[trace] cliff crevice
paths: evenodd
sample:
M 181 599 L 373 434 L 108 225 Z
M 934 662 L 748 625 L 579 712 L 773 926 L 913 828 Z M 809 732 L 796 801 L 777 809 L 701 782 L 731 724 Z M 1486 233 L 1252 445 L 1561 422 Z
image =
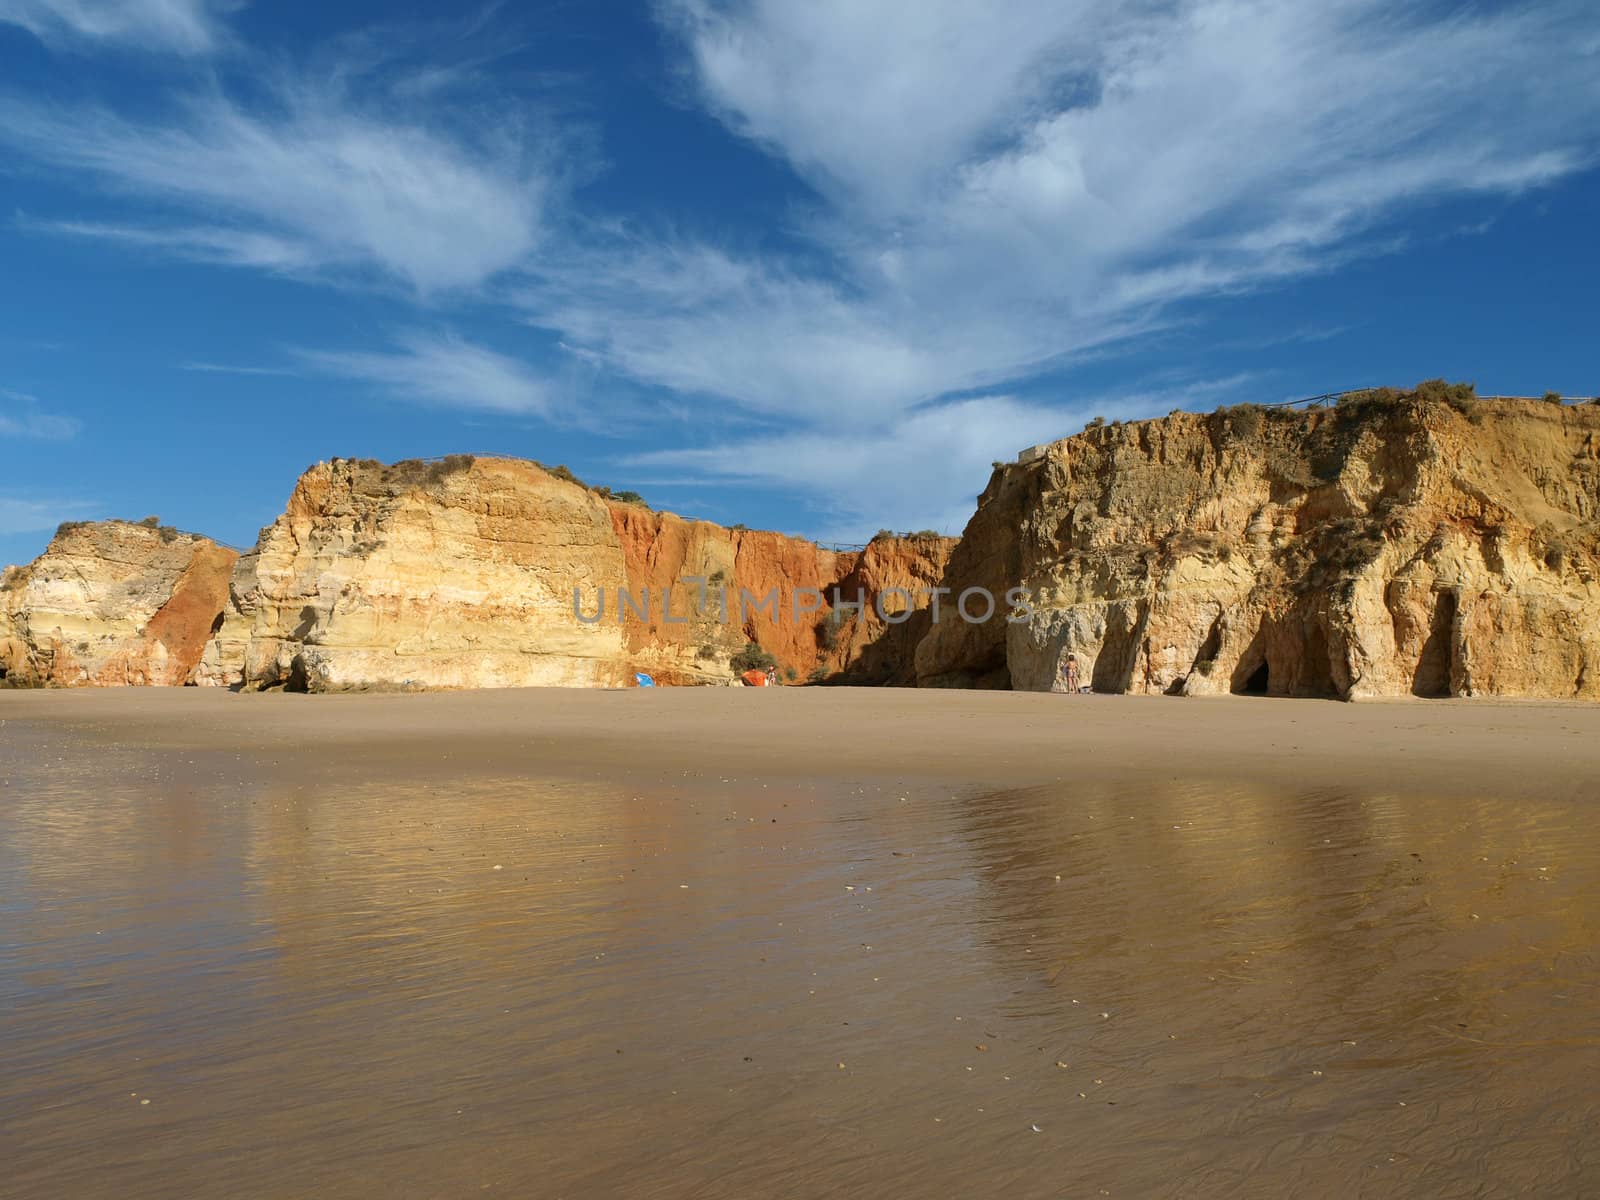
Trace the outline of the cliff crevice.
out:
M 1225 692 L 1334 697 L 1479 695 L 1596 697 L 1600 682 L 1591 666 L 1600 650 L 1596 602 L 1600 408 L 1419 393 L 1356 396 L 1336 407 L 1305 410 L 1248 407 L 1098 428 L 1051 445 L 1038 460 L 996 470 L 950 564 L 947 586 L 1027 589 L 1031 612 L 974 626 L 938 625 L 916 650 L 918 683 L 1044 690 L 1056 686 L 1066 655 L 1078 658 L 1082 677 L 1100 691 L 1197 694 Z

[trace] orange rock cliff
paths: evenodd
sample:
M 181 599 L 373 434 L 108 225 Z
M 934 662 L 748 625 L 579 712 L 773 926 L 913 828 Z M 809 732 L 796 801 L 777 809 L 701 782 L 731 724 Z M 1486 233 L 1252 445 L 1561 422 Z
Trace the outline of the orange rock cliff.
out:
M 852 638 L 834 638 L 828 600 L 864 560 L 917 560 L 919 578 L 936 578 L 954 542 L 950 539 L 880 539 L 862 553 L 840 553 L 776 533 L 731 529 L 622 502 L 525 460 L 459 457 L 428 464 L 336 460 L 311 467 L 298 481 L 284 513 L 237 563 L 226 608 L 191 681 L 204 684 L 316 690 L 557 685 L 619 687 L 643 671 L 668 684 L 724 683 L 734 678 L 733 658 L 755 641 L 789 680 L 852 676 L 858 664 L 887 680 L 910 683 L 912 645 L 883 637 L 893 627 L 873 613 L 877 576 L 859 578 L 866 614 L 852 619 Z
M 1600 698 L 1600 406 L 1475 398 L 1467 388 L 1353 395 L 1337 406 L 1306 410 L 1247 407 L 1094 428 L 998 465 L 961 539 L 879 536 L 863 549 L 835 550 L 772 532 L 732 529 L 629 503 L 526 460 L 457 456 L 429 463 L 337 459 L 311 467 L 248 554 L 146 522 L 64 525 L 39 559 L 0 578 L 0 684 L 31 686 L 182 684 L 314 690 L 552 685 L 625 686 L 641 671 L 666 684 L 730 683 L 748 643 L 757 643 L 787 680 L 1045 690 L 1056 686 L 1068 653 L 1095 691 L 1194 694 L 1241 692 L 1330 697 L 1489 695 Z M 989 620 L 959 620 L 954 599 L 971 588 L 1001 600 Z M 929 590 L 942 589 L 944 612 L 935 622 Z

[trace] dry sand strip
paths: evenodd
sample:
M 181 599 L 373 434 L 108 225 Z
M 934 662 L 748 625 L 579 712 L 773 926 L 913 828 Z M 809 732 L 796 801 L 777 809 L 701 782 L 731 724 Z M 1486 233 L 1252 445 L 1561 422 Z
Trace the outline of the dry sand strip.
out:
M 1336 702 L 1258 698 L 1185 699 L 896 689 L 792 688 L 787 689 L 657 689 L 618 691 L 523 689 L 420 694 L 238 695 L 207 689 L 126 689 L 0 692 L 0 720 L 134 748 L 225 751 L 269 758 L 280 769 L 339 775 L 400 768 L 421 773 L 607 777 L 636 780 L 722 776 L 825 780 L 901 778 L 983 789 L 1051 784 L 1070 779 L 1117 783 L 1231 781 L 1302 790 L 1333 789 L 1390 794 L 1600 800 L 1600 706 L 1580 703 L 1496 701 Z

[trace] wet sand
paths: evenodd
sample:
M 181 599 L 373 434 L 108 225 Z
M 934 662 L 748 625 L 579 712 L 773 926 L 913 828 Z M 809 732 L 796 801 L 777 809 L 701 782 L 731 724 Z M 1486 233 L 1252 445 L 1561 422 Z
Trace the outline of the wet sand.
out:
M 1353 704 L 1256 698 L 1191 699 L 868 689 L 760 689 L 501 690 L 407 695 L 234 695 L 206 689 L 0 691 L 0 720 L 36 721 L 101 742 L 165 749 L 223 750 L 259 756 L 282 771 L 367 775 L 370 771 L 508 772 L 634 780 L 736 774 L 809 779 L 926 778 L 952 785 L 998 788 L 1090 778 L 1127 784 L 1209 778 L 1269 785 L 1392 789 L 1411 793 L 1575 797 L 1589 794 L 1600 773 L 1600 705 L 1557 702 L 1405 701 Z
M 1413 1196 L 1586 1195 L 1600 1186 L 1600 710 L 1585 705 L 1452 702 L 1369 704 L 792 689 L 658 691 L 303 697 L 173 691 L 0 694 L 0 1196 L 233 1197 Z

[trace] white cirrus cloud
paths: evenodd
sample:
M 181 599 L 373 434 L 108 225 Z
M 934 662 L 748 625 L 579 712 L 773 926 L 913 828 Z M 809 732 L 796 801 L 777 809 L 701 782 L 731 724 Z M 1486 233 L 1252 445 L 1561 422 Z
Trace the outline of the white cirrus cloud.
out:
M 66 440 L 76 436 L 82 430 L 82 422 L 77 418 L 44 411 L 35 396 L 0 387 L 0 437 L 26 438 L 44 440 Z
M 718 4 L 707 0 L 668 0 L 659 10 L 682 39 L 705 100 L 733 129 L 781 155 L 824 190 L 855 203 L 891 210 L 916 204 L 986 137 L 1006 132 L 1034 106 L 1047 102 L 1053 83 L 1085 75 L 1095 66 L 1095 43 L 1110 22 L 1111 7 L 1046 0 L 1009 0 L 977 6 L 963 0 L 929 0 L 911 5 L 869 0 L 816 0 L 802 5 L 776 0 Z
M 996 461 L 1011 461 L 1023 448 L 1076 433 L 1091 415 L 1115 420 L 1197 404 L 1211 405 L 1254 386 L 1250 376 L 1237 375 L 1085 401 L 1044 404 L 1008 395 L 985 395 L 920 407 L 869 428 L 783 430 L 715 446 L 655 451 L 633 456 L 628 462 L 637 467 L 687 472 L 703 481 L 741 483 L 778 490 L 801 500 L 821 524 L 817 536 L 842 541 L 863 541 L 881 526 L 899 530 L 927 528 L 958 536 L 973 511 L 975 494 Z
M 781 431 L 720 446 L 650 452 L 632 458 L 635 467 L 679 470 L 710 479 L 728 480 L 782 492 L 801 500 L 817 527 L 810 531 L 827 540 L 863 541 L 879 528 L 914 529 L 929 527 L 957 535 L 973 511 L 973 494 L 987 476 L 993 459 L 1009 459 L 1021 448 L 1061 430 L 1064 414 L 1005 396 L 989 396 L 928 408 L 877 428 L 846 433 L 821 429 Z
M 60 498 L 38 498 L 0 495 L 0 535 L 24 534 L 52 530 L 65 521 L 85 518 L 97 507 L 93 502 Z
M 25 100 L 0 98 L 0 141 L 138 202 L 154 214 L 139 220 L 34 222 L 49 231 L 167 249 L 184 256 L 290 273 L 371 272 L 403 282 L 421 294 L 476 286 L 525 259 L 538 243 L 548 186 L 547 142 L 514 117 L 482 123 L 473 131 L 447 125 L 424 104 L 400 106 L 389 90 L 375 86 L 358 100 L 347 78 L 314 82 L 280 77 L 266 80 L 271 99 L 247 105 L 215 90 L 193 97 L 164 119 L 139 120 L 98 108 L 60 109 Z
M 230 364 L 205 361 L 188 361 L 177 365 L 177 369 L 197 373 L 228 374 L 244 376 L 277 377 L 295 377 L 300 373 L 287 367 L 240 364 Z
M 398 350 L 378 352 L 301 350 L 300 356 L 308 367 L 323 373 L 370 384 L 382 392 L 427 405 L 507 415 L 556 416 L 555 398 L 547 381 L 523 362 L 449 334 L 411 334 L 398 339 Z
M 983 7 L 943 0 L 912 6 L 856 0 L 666 0 L 662 8 L 684 47 L 699 93 L 732 130 L 787 162 L 817 193 L 791 232 L 810 243 L 806 254 L 737 261 L 716 248 L 610 252 L 538 291 L 529 314 L 625 371 L 675 387 L 708 391 L 797 420 L 900 411 L 947 393 L 993 387 L 1163 321 L 1177 302 L 1258 287 L 1404 244 L 1394 225 L 1426 203 L 1464 195 L 1513 195 L 1592 167 L 1600 144 L 1600 63 L 1593 6 L 1582 0 L 1500 10 L 1385 5 L 1373 0 L 1185 0 L 1127 5 L 1106 0 L 1001 0 Z
M 187 55 L 201 55 L 215 51 L 224 39 L 220 18 L 238 4 L 215 0 L 0 0 L 0 22 L 20 25 L 49 45 L 111 43 L 147 50 L 169 51 Z
M 661 233 L 649 195 L 629 196 L 615 212 L 579 212 L 563 191 L 575 169 L 538 115 L 475 90 L 488 45 L 436 62 L 438 38 L 393 54 L 387 32 L 343 43 L 323 78 L 270 72 L 232 93 L 223 81 L 159 116 L 0 98 L 0 144 L 90 182 L 97 208 L 33 223 L 42 231 L 311 279 L 386 278 L 439 308 L 460 292 L 509 304 L 531 325 L 554 334 L 574 364 L 676 392 L 717 442 L 740 419 L 773 432 L 650 460 L 788 489 L 819 479 L 843 489 L 869 458 L 895 523 L 942 521 L 958 507 L 917 490 L 932 461 L 966 495 L 965 473 L 1082 417 L 1084 404 L 1040 405 L 993 393 L 1188 316 L 1184 303 L 1259 288 L 1461 227 L 1458 213 L 1434 230 L 1429 205 L 1463 197 L 1512 197 L 1593 168 L 1600 150 L 1600 23 L 1591 0 L 1508 6 L 1362 0 L 922 0 L 655 0 L 695 97 L 734 134 L 786 166 L 803 185 L 733 235 Z M 563 420 L 558 386 L 523 362 L 448 334 L 414 335 L 388 350 L 306 354 L 303 364 L 418 402 Z M 51 6 L 0 0 L 0 13 L 27 13 L 90 12 L 90 0 Z M 745 200 L 732 179 L 727 212 Z M 172 0 L 173 11 L 214 11 Z
M 311 273 L 324 262 L 314 247 L 294 239 L 245 229 L 231 229 L 223 227 L 137 226 L 106 222 L 20 218 L 19 225 L 28 231 L 113 242 L 194 261 L 255 268 L 281 274 Z

